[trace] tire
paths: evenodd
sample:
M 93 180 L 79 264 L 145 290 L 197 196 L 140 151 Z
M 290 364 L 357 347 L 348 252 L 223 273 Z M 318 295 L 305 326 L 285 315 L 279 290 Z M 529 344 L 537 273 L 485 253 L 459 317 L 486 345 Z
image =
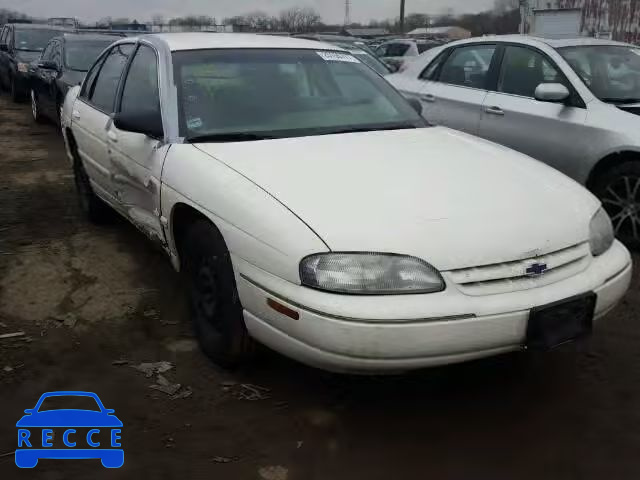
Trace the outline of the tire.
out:
M 597 178 L 594 184 L 593 192 L 602 202 L 604 207 L 610 215 L 613 224 L 616 237 L 629 247 L 635 249 L 640 248 L 640 161 L 629 160 L 614 166 L 606 171 Z
M 45 120 L 41 114 L 39 108 L 36 95 L 34 91 L 32 90 L 30 91 L 31 105 L 32 115 L 35 122 L 39 124 L 41 124 L 45 122 Z
M 76 187 L 78 200 L 80 207 L 84 214 L 91 223 L 98 224 L 105 224 L 111 217 L 111 212 L 109 207 L 98 197 L 94 193 L 90 183 L 89 178 L 80 160 L 77 157 L 74 161 L 73 172 L 74 170 L 74 182 Z
M 243 311 L 238 295 L 230 255 L 221 234 L 211 223 L 202 220 L 194 222 L 179 243 L 184 272 L 189 284 L 189 297 L 193 327 L 202 351 L 217 364 L 226 368 L 233 368 L 249 359 L 255 351 L 255 344 L 249 335 L 243 319 Z
M 10 77 L 9 83 L 10 81 L 9 89 L 11 100 L 15 103 L 19 103 L 22 101 L 22 97 L 19 92 L 15 80 L 15 78 L 12 74 Z

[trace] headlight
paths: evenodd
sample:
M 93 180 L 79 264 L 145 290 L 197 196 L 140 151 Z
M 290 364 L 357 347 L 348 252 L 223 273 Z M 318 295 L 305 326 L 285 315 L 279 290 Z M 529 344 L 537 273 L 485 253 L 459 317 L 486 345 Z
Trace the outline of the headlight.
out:
M 597 256 L 601 255 L 607 251 L 611 246 L 615 237 L 612 223 L 608 215 L 604 209 L 602 207 L 593 217 L 590 224 L 590 244 L 592 255 Z
M 405 294 L 417 294 L 438 292 L 444 290 L 445 284 L 439 272 L 432 266 L 423 260 L 413 257 L 389 254 L 367 253 L 328 253 L 309 256 L 302 260 L 300 267 L 300 273 L 302 284 L 309 287 L 339 293 L 364 295 Z
M 29 69 L 29 65 L 26 63 L 18 62 L 17 65 L 17 70 L 22 73 L 27 73 Z

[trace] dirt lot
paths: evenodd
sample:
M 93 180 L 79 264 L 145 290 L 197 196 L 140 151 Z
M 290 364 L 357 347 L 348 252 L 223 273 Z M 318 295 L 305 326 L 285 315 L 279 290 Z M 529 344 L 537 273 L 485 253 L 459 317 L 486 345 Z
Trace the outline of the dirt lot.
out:
M 347 479 L 429 478 L 440 479 L 636 479 L 640 477 L 640 342 L 638 277 L 626 301 L 600 326 L 591 342 L 534 358 L 526 368 L 510 359 L 497 359 L 392 378 L 353 378 L 326 374 L 296 364 L 272 353 L 265 353 L 252 368 L 230 374 L 213 366 L 194 348 L 179 279 L 167 260 L 122 220 L 100 228 L 87 225 L 76 208 L 72 180 L 60 137 L 51 125 L 34 126 L 26 105 L 14 106 L 4 96 L 0 100 L 0 334 L 23 331 L 25 336 L 0 341 L 0 478 L 64 479 L 68 478 Z M 41 461 L 35 470 L 18 470 L 10 453 L 17 447 L 16 421 L 46 390 L 94 390 L 123 422 L 124 468 L 106 471 L 97 461 Z M 143 362 L 171 361 L 175 367 L 162 375 L 170 382 L 182 384 L 176 398 L 149 387 L 157 381 L 131 367 Z

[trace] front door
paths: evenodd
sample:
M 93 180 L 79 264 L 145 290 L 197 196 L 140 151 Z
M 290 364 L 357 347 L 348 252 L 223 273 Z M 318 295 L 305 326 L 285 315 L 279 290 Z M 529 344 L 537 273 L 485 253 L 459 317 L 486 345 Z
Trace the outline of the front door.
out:
M 101 197 L 113 204 L 115 200 L 112 178 L 112 171 L 107 139 L 108 131 L 112 122 L 112 115 L 114 111 L 116 94 L 123 70 L 134 48 L 135 44 L 121 44 L 114 47 L 103 56 L 103 60 L 95 65 L 89 73 L 81 91 L 79 99 L 75 102 L 72 113 L 72 130 L 78 147 L 78 151 L 95 192 Z
M 538 101 L 534 97 L 537 86 L 543 83 L 562 83 L 572 91 L 571 86 L 555 65 L 541 52 L 527 47 L 506 46 L 495 93 L 490 91 L 484 102 L 479 136 L 512 148 L 544 162 L 570 175 L 575 175 L 575 167 L 580 165 L 582 159 L 590 156 L 586 149 L 588 142 L 584 142 L 587 111 L 584 105 L 580 105 L 581 100 L 574 97 L 575 93 L 564 103 L 554 103 Z
M 424 73 L 424 83 L 420 95 L 424 108 L 424 115 L 432 124 L 445 126 L 473 134 L 477 134 L 479 127 L 483 103 L 487 94 L 486 87 L 490 66 L 497 46 L 489 44 L 479 44 L 455 48 L 444 60 L 441 66 L 436 64 L 433 69 L 429 67 Z
M 169 147 L 163 143 L 163 138 L 151 138 L 143 134 L 121 131 L 111 123 L 108 128 L 107 134 L 113 177 L 113 186 L 119 207 L 133 223 L 151 238 L 165 244 L 164 233 L 160 218 L 160 182 L 162 166 Z M 149 46 L 142 44 L 138 49 L 131 63 L 124 85 L 118 111 L 123 114 L 138 114 L 153 115 L 161 118 L 160 100 L 159 95 L 157 57 L 155 51 Z

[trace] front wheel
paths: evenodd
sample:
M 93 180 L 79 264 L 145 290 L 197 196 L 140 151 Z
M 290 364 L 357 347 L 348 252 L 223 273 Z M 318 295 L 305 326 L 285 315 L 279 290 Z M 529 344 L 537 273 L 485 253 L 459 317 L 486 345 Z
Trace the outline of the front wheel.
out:
M 640 248 L 640 161 L 629 160 L 619 164 L 609 169 L 596 180 L 593 191 L 602 202 L 604 207 L 610 216 L 614 229 L 617 238 L 630 247 L 635 249 Z
M 44 119 L 41 114 L 40 111 L 35 91 L 31 90 L 30 94 L 31 100 L 31 106 L 32 114 L 33 118 L 36 123 L 44 123 Z
M 20 94 L 16 80 L 14 75 L 11 75 L 10 80 L 10 86 L 9 84 L 10 94 L 11 98 L 14 103 L 18 103 L 22 101 L 22 97 Z
M 197 221 L 188 230 L 180 243 L 180 249 L 185 273 L 189 282 L 189 291 L 192 321 L 197 339 L 203 352 L 219 365 L 229 368 L 236 366 L 251 355 L 254 350 L 254 343 L 247 332 L 243 316 L 243 311 L 238 295 L 230 255 L 223 238 L 217 229 L 207 221 Z

